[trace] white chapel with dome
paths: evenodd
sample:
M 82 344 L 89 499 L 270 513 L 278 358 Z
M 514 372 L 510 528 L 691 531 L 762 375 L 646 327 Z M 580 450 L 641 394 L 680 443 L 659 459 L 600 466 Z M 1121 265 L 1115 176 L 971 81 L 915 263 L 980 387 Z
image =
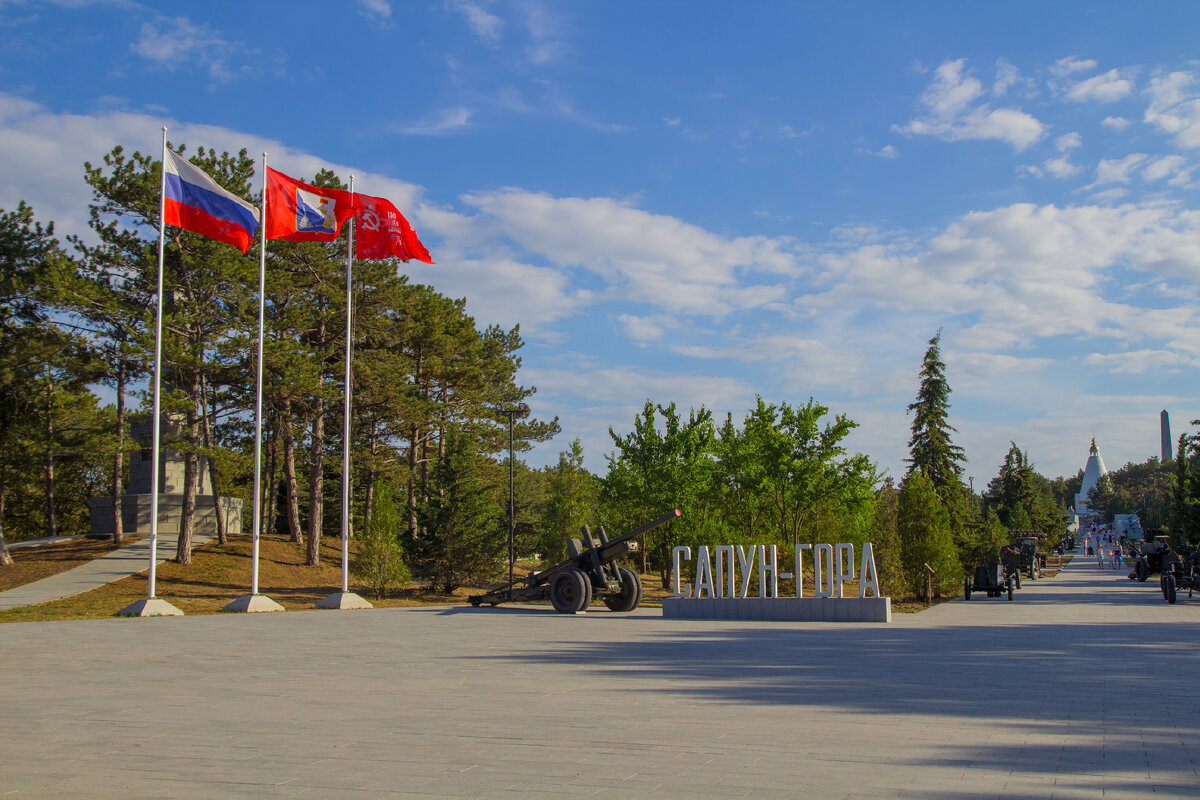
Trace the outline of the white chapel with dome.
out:
M 1086 500 L 1091 490 L 1096 487 L 1101 477 L 1108 473 L 1093 436 L 1090 447 L 1089 456 L 1084 471 L 1080 492 L 1075 495 L 1074 508 L 1074 513 L 1078 515 L 1085 515 L 1091 512 Z

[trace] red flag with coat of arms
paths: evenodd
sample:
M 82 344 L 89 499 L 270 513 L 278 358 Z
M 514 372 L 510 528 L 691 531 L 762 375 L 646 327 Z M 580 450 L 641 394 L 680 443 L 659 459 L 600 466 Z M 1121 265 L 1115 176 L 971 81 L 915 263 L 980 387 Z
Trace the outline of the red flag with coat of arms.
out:
M 351 216 L 357 204 L 351 192 L 313 186 L 295 179 L 268 167 L 266 184 L 267 208 L 264 229 L 266 239 L 282 239 L 292 241 L 332 241 L 336 239 L 345 220 Z
M 431 264 L 435 263 L 408 220 L 386 199 L 356 193 L 356 257 L 365 260 L 390 258 L 395 257 L 405 260 L 414 259 Z

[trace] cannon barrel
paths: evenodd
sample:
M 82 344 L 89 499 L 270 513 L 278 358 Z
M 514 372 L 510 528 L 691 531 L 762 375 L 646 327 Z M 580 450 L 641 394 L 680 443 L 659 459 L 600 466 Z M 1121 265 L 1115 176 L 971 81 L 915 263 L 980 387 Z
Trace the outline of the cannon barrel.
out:
M 586 581 L 590 581 L 600 591 L 613 591 L 627 581 L 620 577 L 621 570 L 630 574 L 636 583 L 636 574 L 623 567 L 618 569 L 614 563 L 635 549 L 631 540 L 680 517 L 682 511 L 674 509 L 613 539 L 608 539 L 602 528 L 598 530 L 599 538 L 594 540 L 585 525 L 583 529 L 588 541 L 571 540 L 574 549 L 568 559 L 510 583 L 505 583 L 492 587 L 484 594 L 471 596 L 468 601 L 477 606 L 484 603 L 494 605 L 515 600 L 531 600 L 544 599 L 549 586 L 565 572 L 583 573 Z M 635 606 L 640 593 L 633 598 Z

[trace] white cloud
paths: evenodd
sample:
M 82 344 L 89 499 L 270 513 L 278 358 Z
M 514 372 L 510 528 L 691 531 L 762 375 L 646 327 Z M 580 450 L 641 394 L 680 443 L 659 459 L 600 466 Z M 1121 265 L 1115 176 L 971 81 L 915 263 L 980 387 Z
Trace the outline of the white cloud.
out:
M 1147 160 L 1149 156 L 1142 153 L 1135 153 L 1120 159 L 1102 159 L 1097 167 L 1096 180 L 1091 186 L 1097 186 L 1111 183 L 1128 184 L 1132 176 Z
M 530 3 L 519 6 L 524 18 L 524 24 L 531 41 L 525 49 L 525 53 L 530 62 L 535 65 L 544 65 L 560 58 L 567 51 L 567 26 L 559 16 L 551 12 L 551 6 Z
M 1196 359 L 1183 359 L 1178 352 L 1162 350 L 1140 350 L 1136 351 L 1106 354 L 1094 353 L 1084 359 L 1085 365 L 1102 367 L 1115 374 L 1143 374 L 1147 372 L 1167 373 L 1176 372 L 1184 368 L 1194 368 L 1200 364 Z
M 1150 162 L 1143 172 L 1143 177 L 1149 181 L 1161 180 L 1170 176 L 1175 176 L 1179 174 L 1187 161 L 1181 156 L 1171 155 L 1161 157 Z
M 1125 73 L 1114 68 L 1105 73 L 1068 85 L 1065 89 L 1065 98 L 1074 102 L 1088 102 L 1092 101 L 1104 103 L 1113 102 L 1131 95 L 1134 87 L 1132 79 Z
M 1017 68 L 1013 64 L 1002 58 L 997 60 L 996 67 L 996 80 L 992 88 L 992 95 L 997 97 L 1006 94 L 1009 88 L 1021 81 L 1021 77 Z
M 1107 116 L 1101 123 L 1103 126 L 1119 132 L 1123 131 L 1132 125 L 1131 121 L 1122 117 Z
M 1063 157 L 1048 159 L 1043 165 L 1046 172 L 1052 176 L 1061 179 L 1073 176 L 1081 172 L 1082 168 L 1071 163 L 1068 157 L 1064 156 Z
M 142 24 L 138 40 L 131 45 L 131 51 L 172 71 L 182 65 L 200 64 L 205 66 L 213 78 L 224 81 L 236 76 L 227 63 L 230 56 L 245 49 L 242 43 L 226 39 L 208 25 L 195 23 L 186 17 L 179 16 L 174 18 L 158 17 Z
M 1200 80 L 1194 72 L 1176 71 L 1169 73 L 1158 73 L 1153 76 L 1146 91 L 1151 100 L 1144 116 L 1144 121 L 1154 126 L 1162 132 L 1173 137 L 1174 144 L 1184 148 L 1200 148 L 1200 91 L 1196 91 Z
M 1071 132 L 1058 137 L 1055 141 L 1055 146 L 1058 151 L 1064 153 L 1082 146 L 1082 136 L 1077 132 Z
M 1080 59 L 1074 56 L 1070 56 L 1058 60 L 1054 66 L 1050 67 L 1051 73 L 1060 77 L 1070 75 L 1078 72 L 1091 71 L 1097 67 L 1097 61 L 1090 59 Z
M 503 29 L 503 23 L 499 17 L 487 11 L 484 7 L 484 3 L 471 0 L 447 0 L 446 7 L 450 10 L 458 13 L 463 16 L 472 32 L 478 39 L 486 45 L 494 47 L 499 44 Z
M 464 195 L 462 200 L 496 222 L 508 238 L 530 253 L 540 254 L 554 264 L 567 269 L 583 269 L 604 281 L 607 297 L 653 303 L 670 311 L 719 316 L 741 309 L 756 308 L 783 300 L 787 291 L 777 282 L 756 282 L 754 275 L 774 276 L 792 274 L 797 267 L 788 241 L 757 236 L 727 239 L 672 217 L 651 214 L 610 198 L 557 198 L 544 193 L 510 189 Z
M 390 18 L 392 13 L 392 8 L 387 0 L 358 0 L 359 5 L 367 17 L 378 20 L 386 20 Z
M 937 68 L 933 82 L 922 95 L 921 102 L 928 113 L 902 126 L 894 125 L 892 130 L 913 135 L 929 135 L 947 141 L 974 140 L 997 140 L 1006 142 L 1018 150 L 1023 150 L 1041 138 L 1045 131 L 1043 124 L 1032 116 L 1016 108 L 992 108 L 988 103 L 977 103 L 983 92 L 982 82 L 965 73 L 965 59 L 945 62 Z
M 652 319 L 628 314 L 622 314 L 617 317 L 617 321 L 623 325 L 625 337 L 633 341 L 642 342 L 654 341 L 662 338 L 664 332 L 663 328 Z
M 600 368 L 528 368 L 522 371 L 522 378 L 538 385 L 540 395 L 551 397 L 572 397 L 584 400 L 587 405 L 618 405 L 619 419 L 614 419 L 612 423 L 618 432 L 628 430 L 634 414 L 619 412 L 621 408 L 640 410 L 643 401 L 648 397 L 664 404 L 673 401 L 685 410 L 702 405 L 714 411 L 745 409 L 754 397 L 754 390 L 746 383 L 737 379 L 682 372 L 670 373 L 620 365 Z
M 860 148 L 857 150 L 860 154 L 869 155 L 891 160 L 898 158 L 899 154 L 895 147 L 889 144 L 877 151 L 873 151 L 865 148 Z
M 1200 280 L 1200 213 L 1130 205 L 1117 208 L 1017 205 L 966 215 L 924 243 L 871 244 L 823 258 L 823 271 L 815 281 L 820 292 L 799 299 L 807 309 L 857 308 L 861 314 L 940 314 L 943 320 L 962 320 L 967 326 L 958 334 L 959 347 L 994 353 L 1054 336 L 1103 336 L 1132 342 L 1148 334 L 1148 326 L 1157 326 L 1154 336 L 1174 342 L 1200 341 L 1200 325 L 1190 309 L 1173 317 L 1164 310 L 1144 314 L 1110 283 L 1113 272 L 1125 268 L 1192 281 Z M 1184 344 L 1171 345 L 1171 349 L 1187 352 Z M 1115 289 L 1115 300 L 1105 293 Z
M 395 132 L 410 135 L 422 135 L 435 136 L 453 132 L 466 127 L 470 124 L 473 113 L 471 109 L 460 106 L 441 110 L 435 114 L 412 123 L 392 125 L 389 129 Z

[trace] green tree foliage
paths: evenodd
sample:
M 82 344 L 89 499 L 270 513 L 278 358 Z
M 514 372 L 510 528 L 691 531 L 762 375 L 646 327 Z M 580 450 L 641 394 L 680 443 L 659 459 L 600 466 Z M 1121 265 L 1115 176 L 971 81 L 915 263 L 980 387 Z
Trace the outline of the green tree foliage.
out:
M 61 364 L 60 353 L 71 341 L 52 321 L 46 291 L 62 255 L 51 224 L 44 226 L 35 220 L 33 209 L 21 202 L 16 211 L 0 211 L 0 564 L 11 564 L 5 537 L 10 492 L 23 497 L 29 493 L 36 469 L 30 457 L 43 449 L 30 446 L 42 438 L 39 434 L 47 421 L 49 410 L 45 403 L 45 393 L 34 389 L 39 381 L 45 380 L 51 359 Z
M 899 493 L 890 477 L 885 479 L 877 491 L 873 517 L 868 538 L 872 542 L 881 591 L 884 595 L 897 596 L 904 595 L 907 589 L 902 556 L 902 547 L 898 527 Z
M 855 424 L 842 415 L 822 424 L 828 409 L 810 400 L 806 405 L 769 404 L 760 398 L 738 428 L 730 414 L 718 431 L 706 409 L 693 410 L 685 421 L 672 403 L 666 407 L 647 402 L 631 433 L 621 436 L 609 430 L 617 449 L 610 457 L 602 495 L 606 518 L 618 518 L 627 529 L 674 507 L 684 512 L 681 520 L 652 534 L 644 551 L 645 562 L 667 577 L 670 550 L 675 544 L 701 545 L 769 542 L 864 541 L 873 521 L 876 476 L 868 458 L 845 453 L 844 440 Z
M 416 574 L 446 594 L 465 584 L 480 585 L 494 578 L 506 564 L 507 538 L 500 509 L 495 502 L 490 488 L 481 475 L 481 458 L 469 438 L 455 427 L 447 429 L 442 453 L 432 471 L 431 488 L 420 509 L 420 532 L 413 548 L 413 562 Z
M 942 333 L 941 329 L 928 343 L 920 374 L 920 387 L 915 401 L 907 407 L 913 415 L 911 427 L 912 434 L 909 444 L 909 474 L 922 471 L 938 489 L 961 481 L 962 466 L 965 456 L 963 449 L 953 444 L 950 436 L 957 430 L 948 423 L 950 387 L 945 374 L 945 363 L 941 360 L 940 345 Z
M 1057 502 L 1053 484 L 1037 472 L 1028 455 L 1014 443 L 1010 443 L 1010 447 L 996 477 L 992 479 L 983 495 L 984 507 L 995 513 L 1003 526 L 1010 530 L 1034 530 L 1042 532 L 1052 539 L 1062 532 L 1064 515 L 1067 510 Z
M 376 491 L 374 501 L 374 510 L 369 523 L 358 537 L 358 549 L 349 566 L 352 574 L 368 586 L 377 598 L 383 598 L 392 588 L 406 584 L 411 577 L 400 538 L 404 527 L 404 520 L 392 486 L 387 482 L 381 482 Z
M 567 451 L 560 452 L 558 463 L 543 470 L 545 491 L 541 501 L 540 515 L 541 525 L 536 546 L 546 561 L 555 562 L 565 556 L 565 541 L 578 536 L 582 525 L 596 523 L 600 488 L 600 482 L 583 467 L 584 454 L 580 440 L 575 438 Z
M 913 472 L 906 477 L 900 487 L 897 508 L 897 531 L 901 546 L 901 566 L 903 573 L 903 584 L 909 595 L 922 596 L 926 595 L 926 565 L 933 569 L 932 587 L 935 595 L 955 592 L 963 575 L 958 552 L 952 537 L 949 516 L 937 492 L 932 480 L 920 472 Z
M 713 525 L 714 507 L 712 448 L 715 436 L 711 412 L 704 408 L 690 410 L 685 422 L 673 402 L 664 407 L 647 400 L 630 433 L 622 437 L 609 428 L 609 434 L 616 448 L 608 457 L 609 469 L 604 482 L 604 495 L 609 513 L 619 519 L 623 530 L 627 530 L 677 507 L 684 513 L 679 521 L 647 533 L 642 553 L 642 569 L 657 568 L 665 581 L 670 549 L 682 541 L 707 543 L 717 532 Z M 656 418 L 660 413 L 662 417 L 661 431 Z
M 1173 497 L 1171 534 L 1173 544 L 1177 547 L 1194 544 L 1200 540 L 1200 434 L 1180 434 L 1174 464 L 1176 472 Z M 1200 425 L 1200 420 L 1194 420 L 1190 423 L 1194 426 Z

